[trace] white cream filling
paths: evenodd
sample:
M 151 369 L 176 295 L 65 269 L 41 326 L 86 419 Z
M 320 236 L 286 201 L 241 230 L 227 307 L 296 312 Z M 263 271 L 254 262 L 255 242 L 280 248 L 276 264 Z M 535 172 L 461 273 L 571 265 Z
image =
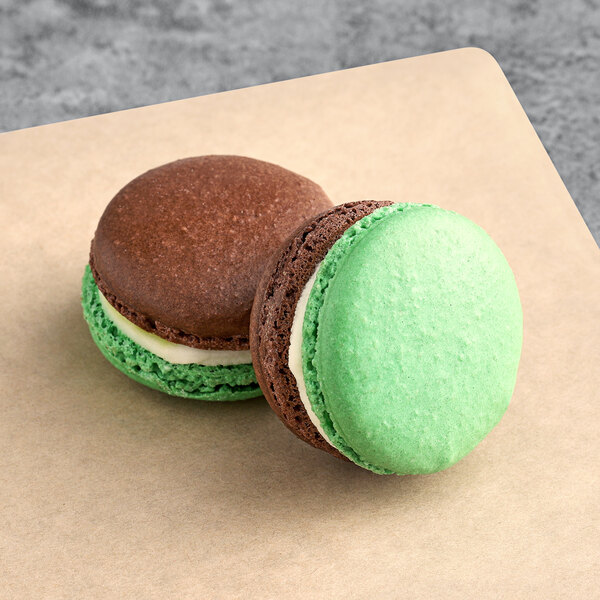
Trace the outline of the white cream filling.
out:
M 251 350 L 211 350 L 194 348 L 181 344 L 171 342 L 142 329 L 127 319 L 116 310 L 99 291 L 99 296 L 102 307 L 106 315 L 113 323 L 120 332 L 131 339 L 140 346 L 169 362 L 176 364 L 189 364 L 194 363 L 209 366 L 221 366 L 251 363 Z
M 315 413 L 308 397 L 302 366 L 302 330 L 309 297 L 312 289 L 316 280 L 317 274 L 321 263 L 318 263 L 313 274 L 304 287 L 295 309 L 291 330 L 290 338 L 288 366 L 295 378 L 300 398 L 303 405 L 310 420 L 315 426 L 321 435 L 330 445 L 335 447 L 326 433 L 323 429 L 318 417 Z

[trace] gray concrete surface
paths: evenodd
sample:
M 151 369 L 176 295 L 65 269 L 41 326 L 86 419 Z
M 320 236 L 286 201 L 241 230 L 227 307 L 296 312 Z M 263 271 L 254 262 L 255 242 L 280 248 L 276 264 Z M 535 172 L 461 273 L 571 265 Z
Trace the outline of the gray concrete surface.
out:
M 600 0 L 303 0 L 0 0 L 0 130 L 8 130 L 328 71 L 470 45 L 483 47 L 497 57 L 597 241 L 600 235 Z

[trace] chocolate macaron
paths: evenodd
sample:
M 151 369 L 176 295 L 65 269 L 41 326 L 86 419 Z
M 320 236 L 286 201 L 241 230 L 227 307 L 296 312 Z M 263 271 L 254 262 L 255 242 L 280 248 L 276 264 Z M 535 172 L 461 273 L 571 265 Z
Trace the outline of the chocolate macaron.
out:
M 307 443 L 378 473 L 415 474 L 435 472 L 447 468 L 469 453 L 493 429 L 507 409 L 515 383 L 522 342 L 522 312 L 515 278 L 503 254 L 485 231 L 461 215 L 434 206 L 367 201 L 337 206 L 308 221 L 292 235 L 266 269 L 258 287 L 251 319 L 251 344 L 256 376 L 270 405 L 288 428 Z
M 119 191 L 104 211 L 91 244 L 90 259 L 84 275 L 82 299 L 84 314 L 95 342 L 110 362 L 136 381 L 173 395 L 209 400 L 235 400 L 261 395 L 252 366 L 249 345 L 249 318 L 256 287 L 266 263 L 289 234 L 305 220 L 331 206 L 329 199 L 317 183 L 274 164 L 245 157 L 216 155 L 183 159 L 153 169 L 139 176 Z

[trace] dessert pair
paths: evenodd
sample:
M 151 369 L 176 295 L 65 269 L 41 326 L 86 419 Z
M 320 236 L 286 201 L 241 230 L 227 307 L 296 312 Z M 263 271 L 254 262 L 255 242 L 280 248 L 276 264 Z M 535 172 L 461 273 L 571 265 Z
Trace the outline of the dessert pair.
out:
M 470 452 L 500 420 L 512 395 L 521 350 L 522 314 L 515 278 L 500 250 L 481 228 L 456 213 L 429 205 L 365 201 L 333 206 L 323 190 L 314 182 L 273 164 L 238 156 L 207 156 L 177 161 L 147 172 L 126 185 L 108 205 L 97 228 L 83 282 L 84 315 L 96 344 L 111 363 L 138 382 L 171 394 L 205 400 L 239 400 L 264 395 L 283 422 L 302 439 L 316 447 L 378 473 L 431 473 L 448 467 Z

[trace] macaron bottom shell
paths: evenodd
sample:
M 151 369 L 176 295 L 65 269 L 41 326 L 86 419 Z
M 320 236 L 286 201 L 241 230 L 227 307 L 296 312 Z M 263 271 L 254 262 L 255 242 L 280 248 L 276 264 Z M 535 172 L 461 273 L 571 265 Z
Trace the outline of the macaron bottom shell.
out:
M 93 340 L 110 363 L 132 379 L 151 388 L 171 395 L 208 401 L 232 401 L 253 398 L 262 395 L 252 365 L 246 364 L 223 366 L 209 366 L 197 364 L 173 364 L 148 351 L 120 332 L 105 313 L 100 302 L 99 292 L 88 264 L 85 270 L 82 285 L 82 302 L 84 317 L 88 324 Z
M 508 405 L 514 387 L 522 342 L 522 313 L 514 276 L 500 250 L 481 228 L 458 214 L 425 205 L 397 204 L 377 210 L 350 227 L 332 247 L 320 267 L 308 301 L 302 329 L 303 374 L 311 406 L 332 444 L 355 463 L 377 473 L 422 474 L 444 470 L 469 453 L 499 421 Z

